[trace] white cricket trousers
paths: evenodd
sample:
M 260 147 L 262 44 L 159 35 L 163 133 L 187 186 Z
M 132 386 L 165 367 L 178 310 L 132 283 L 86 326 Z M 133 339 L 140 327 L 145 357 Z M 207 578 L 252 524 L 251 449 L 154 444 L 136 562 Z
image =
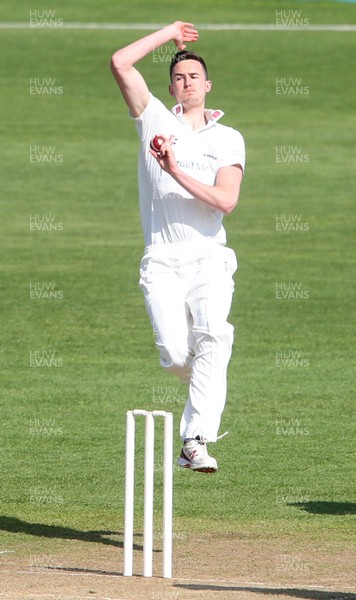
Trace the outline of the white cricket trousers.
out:
M 227 369 L 232 350 L 234 327 L 226 321 L 230 310 L 234 286 L 233 275 L 237 267 L 234 250 L 213 242 L 201 244 L 187 243 L 153 245 L 146 248 L 140 267 L 140 286 L 144 293 L 146 307 L 153 328 L 162 366 L 180 377 L 189 387 L 189 393 L 180 424 L 180 432 L 182 439 L 191 438 L 201 435 L 207 441 L 216 442 L 227 391 Z

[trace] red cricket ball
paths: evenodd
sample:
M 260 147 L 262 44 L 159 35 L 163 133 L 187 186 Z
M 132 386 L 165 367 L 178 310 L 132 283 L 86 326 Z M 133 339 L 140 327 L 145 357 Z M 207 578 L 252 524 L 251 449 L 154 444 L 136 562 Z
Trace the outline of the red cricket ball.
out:
M 155 136 L 154 136 L 150 143 L 150 147 L 153 151 L 158 152 L 160 151 L 161 147 L 165 140 L 162 136 L 158 135 L 157 135 Z

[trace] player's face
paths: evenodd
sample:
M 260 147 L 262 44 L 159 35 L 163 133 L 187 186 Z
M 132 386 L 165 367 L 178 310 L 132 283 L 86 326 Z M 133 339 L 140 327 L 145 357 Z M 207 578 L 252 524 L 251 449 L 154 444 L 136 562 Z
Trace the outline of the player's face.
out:
M 211 90 L 211 81 L 206 80 L 205 73 L 202 65 L 197 60 L 187 60 L 176 63 L 172 73 L 172 82 L 169 87 L 170 94 L 173 95 L 178 103 L 182 103 L 183 107 L 187 110 L 194 107 L 204 105 L 206 94 Z

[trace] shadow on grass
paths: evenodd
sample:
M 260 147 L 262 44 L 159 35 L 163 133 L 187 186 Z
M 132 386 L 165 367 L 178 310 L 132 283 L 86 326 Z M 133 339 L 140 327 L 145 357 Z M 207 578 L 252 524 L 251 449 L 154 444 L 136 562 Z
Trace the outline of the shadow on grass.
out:
M 56 567 L 52 566 L 48 566 L 45 571 L 62 572 L 84 574 L 89 574 L 113 576 L 123 576 L 123 572 L 109 571 L 94 569 L 90 569 L 78 567 L 70 567 L 72 568 L 60 566 Z
M 82 531 L 66 527 L 36 523 L 30 523 L 14 517 L 4 516 L 0 516 L 0 531 L 7 531 L 13 533 L 23 533 L 29 535 L 48 538 L 69 539 L 73 539 L 88 542 L 100 543 L 122 548 L 124 543 L 104 536 L 118 535 L 123 536 L 118 532 L 101 530 L 97 531 Z M 142 545 L 134 545 L 134 549 L 138 550 L 142 550 Z
M 288 506 L 293 506 L 310 513 L 315 514 L 342 515 L 356 514 L 356 503 L 346 502 L 339 502 L 317 501 L 309 501 L 307 502 L 303 502 L 289 503 Z
M 331 591 L 314 590 L 310 589 L 288 588 L 266 588 L 260 587 L 256 588 L 252 587 L 214 585 L 212 584 L 207 585 L 203 584 L 174 584 L 174 587 L 183 588 L 187 590 L 204 591 L 228 591 L 257 593 L 263 595 L 287 596 L 309 600 L 355 600 L 356 596 L 354 593 Z

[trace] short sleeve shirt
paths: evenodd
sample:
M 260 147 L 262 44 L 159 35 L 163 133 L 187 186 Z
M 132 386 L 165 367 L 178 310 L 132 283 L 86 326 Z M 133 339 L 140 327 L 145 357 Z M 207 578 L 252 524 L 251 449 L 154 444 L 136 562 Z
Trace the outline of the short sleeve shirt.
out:
M 199 130 L 193 130 L 190 124 L 184 117 L 181 104 L 176 105 L 170 112 L 161 101 L 151 95 L 149 102 L 140 116 L 134 119 L 141 142 L 138 170 L 141 222 L 146 246 L 157 244 L 168 244 L 186 242 L 214 241 L 221 244 L 226 244 L 226 234 L 222 223 L 223 213 L 191 195 L 167 173 L 163 171 L 149 151 L 150 141 L 157 133 L 171 139 L 177 163 L 184 172 L 203 183 L 214 186 L 218 169 L 225 166 L 239 164 L 244 171 L 245 163 L 245 147 L 242 135 L 235 129 L 222 125 L 216 121 L 224 114 L 218 110 L 205 110 L 207 124 Z

